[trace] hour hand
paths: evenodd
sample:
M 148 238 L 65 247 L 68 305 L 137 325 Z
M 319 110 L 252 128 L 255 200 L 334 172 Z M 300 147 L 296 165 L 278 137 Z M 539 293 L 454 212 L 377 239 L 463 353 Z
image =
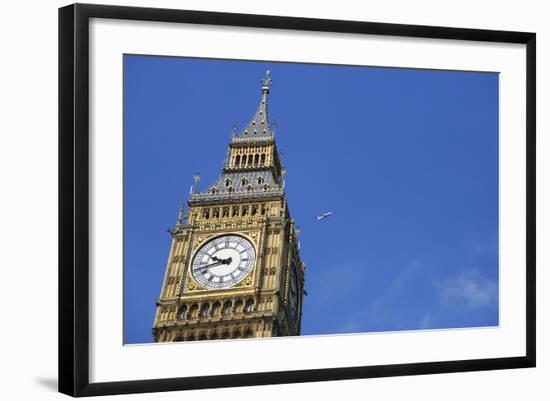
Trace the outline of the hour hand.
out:
M 233 258 L 229 257 L 225 259 L 221 259 L 215 256 L 213 256 L 210 258 L 216 262 L 223 264 L 230 264 L 232 261 L 232 259 Z

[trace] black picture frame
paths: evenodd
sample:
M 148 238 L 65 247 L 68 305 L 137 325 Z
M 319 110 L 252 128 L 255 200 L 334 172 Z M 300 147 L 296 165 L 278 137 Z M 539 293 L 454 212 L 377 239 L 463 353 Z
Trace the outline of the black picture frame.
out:
M 534 33 L 424 26 L 257 15 L 98 5 L 74 4 L 59 9 L 59 391 L 72 396 L 86 396 L 226 387 L 366 378 L 534 367 L 536 363 L 536 310 L 535 299 L 536 261 L 535 257 L 536 229 L 535 177 L 536 155 L 535 123 L 536 119 L 536 37 Z M 378 35 L 525 44 L 526 48 L 526 206 L 526 355 L 519 357 L 402 364 L 274 372 L 95 383 L 89 381 L 89 240 L 89 99 L 89 23 L 91 18 L 151 21 L 260 28 Z

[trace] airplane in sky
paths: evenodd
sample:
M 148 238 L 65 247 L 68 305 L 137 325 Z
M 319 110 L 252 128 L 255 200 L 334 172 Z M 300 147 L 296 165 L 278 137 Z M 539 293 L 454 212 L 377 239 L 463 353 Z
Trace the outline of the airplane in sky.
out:
M 316 217 L 318 221 L 321 220 L 322 220 L 332 215 L 334 213 L 330 212 L 326 212 L 321 214 Z

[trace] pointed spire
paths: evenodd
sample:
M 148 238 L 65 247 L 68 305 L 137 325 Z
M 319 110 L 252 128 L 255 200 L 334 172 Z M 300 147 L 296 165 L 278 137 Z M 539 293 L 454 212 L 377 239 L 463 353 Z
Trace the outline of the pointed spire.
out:
M 190 194 L 193 193 L 194 190 L 196 190 L 196 187 L 198 183 L 199 183 L 201 178 L 200 171 L 196 171 L 193 178 L 194 179 L 194 183 L 190 188 Z
M 184 203 L 182 203 L 179 209 L 178 214 L 177 225 L 181 225 L 183 220 L 184 208 Z
M 261 94 L 262 94 L 260 102 L 256 112 L 253 116 L 250 121 L 238 135 L 235 135 L 233 139 L 239 142 L 249 140 L 264 140 L 273 138 L 273 126 L 270 124 L 268 114 L 268 103 L 267 99 L 272 83 L 269 70 L 267 70 L 263 79 L 262 78 Z

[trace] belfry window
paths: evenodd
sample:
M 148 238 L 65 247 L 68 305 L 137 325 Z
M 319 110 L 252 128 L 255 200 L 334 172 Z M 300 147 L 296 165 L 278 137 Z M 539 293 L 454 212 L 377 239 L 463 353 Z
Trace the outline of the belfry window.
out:
M 241 159 L 240 155 L 237 155 L 235 159 L 235 164 L 238 168 L 240 165 Z
M 265 164 L 266 160 L 266 154 L 264 153 L 262 153 L 261 158 L 261 163 L 262 165 Z
M 231 185 L 231 179 L 226 179 L 225 182 L 225 186 L 228 187 Z
M 241 181 L 241 185 L 244 186 L 248 183 L 247 179 L 246 178 L 242 178 Z
M 258 185 L 261 185 L 264 181 L 263 176 L 262 178 L 261 176 L 257 178 Z

